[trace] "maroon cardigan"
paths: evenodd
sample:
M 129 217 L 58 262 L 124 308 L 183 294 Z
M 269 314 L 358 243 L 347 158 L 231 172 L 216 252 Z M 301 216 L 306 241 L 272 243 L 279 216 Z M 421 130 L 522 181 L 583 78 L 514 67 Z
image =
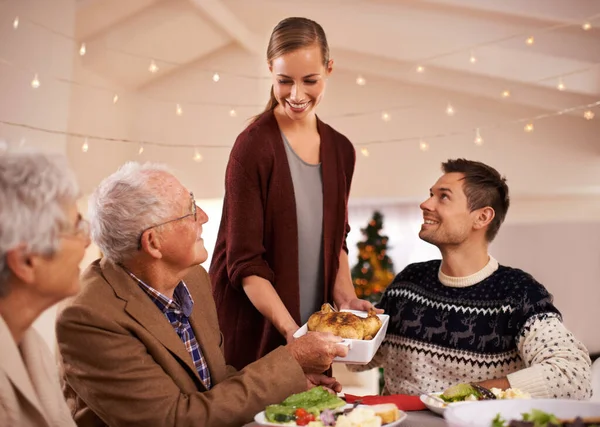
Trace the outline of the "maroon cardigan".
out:
M 300 325 L 298 254 L 298 230 L 293 183 L 283 141 L 274 113 L 270 111 L 265 113 L 239 135 L 231 151 L 226 173 L 224 205 L 214 253 L 209 271 L 221 329 L 225 340 L 225 356 L 228 364 L 240 369 L 285 343 L 285 339 L 269 321 L 261 315 L 248 298 L 242 288 L 242 278 L 254 275 L 264 278 L 271 283 L 295 321 Z M 343 247 L 347 251 L 345 242 L 348 231 L 347 204 L 355 162 L 354 147 L 347 138 L 317 118 L 320 137 L 320 157 L 322 166 L 323 194 L 324 301 L 332 302 L 333 289 L 339 266 L 339 254 Z

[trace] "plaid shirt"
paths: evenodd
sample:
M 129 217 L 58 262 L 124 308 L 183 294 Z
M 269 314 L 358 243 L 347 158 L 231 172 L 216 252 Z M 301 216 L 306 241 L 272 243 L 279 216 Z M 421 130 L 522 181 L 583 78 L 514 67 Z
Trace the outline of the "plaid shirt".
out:
M 211 379 L 209 370 L 205 359 L 195 337 L 193 330 L 189 322 L 189 316 L 191 315 L 194 302 L 183 280 L 176 287 L 174 293 L 174 299 L 170 299 L 153 288 L 146 284 L 129 271 L 125 270 L 140 286 L 169 321 L 187 349 L 191 356 L 198 373 L 207 390 L 211 388 Z

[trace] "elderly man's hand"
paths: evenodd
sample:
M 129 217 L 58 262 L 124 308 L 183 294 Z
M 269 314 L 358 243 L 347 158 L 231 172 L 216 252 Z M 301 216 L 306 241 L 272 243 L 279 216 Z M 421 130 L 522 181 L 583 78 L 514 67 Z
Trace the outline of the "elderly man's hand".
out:
M 317 386 L 324 386 L 332 392 L 337 393 L 341 392 L 342 388 L 341 384 L 333 377 L 329 377 L 323 374 L 307 374 L 306 376 L 307 380 L 307 384 L 309 389 Z
M 335 357 L 345 357 L 348 352 L 348 347 L 337 343 L 342 342 L 342 339 L 330 333 L 310 332 L 293 341 L 286 346 L 306 374 L 320 374 L 327 370 Z

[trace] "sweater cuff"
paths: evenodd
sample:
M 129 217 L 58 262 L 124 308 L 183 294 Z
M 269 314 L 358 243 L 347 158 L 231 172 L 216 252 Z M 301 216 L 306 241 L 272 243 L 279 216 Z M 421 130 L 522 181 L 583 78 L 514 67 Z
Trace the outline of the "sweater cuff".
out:
M 230 281 L 234 288 L 238 289 L 242 289 L 243 284 L 242 284 L 244 277 L 254 276 L 258 276 L 268 281 L 273 285 L 274 283 L 275 275 L 271 268 L 263 261 L 256 263 L 247 263 L 239 266 L 235 266 L 235 270 L 230 276 Z
M 548 398 L 549 396 L 547 385 L 543 373 L 542 367 L 538 366 L 531 366 L 531 367 L 523 369 L 507 375 L 508 382 L 510 383 L 511 388 L 516 388 L 522 391 L 527 392 L 534 398 Z

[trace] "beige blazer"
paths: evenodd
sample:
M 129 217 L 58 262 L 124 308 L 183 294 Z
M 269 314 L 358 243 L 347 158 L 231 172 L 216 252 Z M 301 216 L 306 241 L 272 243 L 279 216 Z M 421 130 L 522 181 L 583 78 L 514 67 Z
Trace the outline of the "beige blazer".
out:
M 280 347 L 259 361 L 238 372 L 226 365 L 223 354 L 223 338 L 220 332 L 208 275 L 200 265 L 184 279 L 194 301 L 190 322 L 208 365 L 214 386 L 207 392 L 197 373 L 190 355 L 166 318 L 139 286 L 123 269 L 102 260 L 93 263 L 82 275 L 83 290 L 59 316 L 57 323 L 57 339 L 62 357 L 67 401 L 79 426 L 86 427 L 107 425 L 129 427 L 239 426 L 248 422 L 268 404 L 280 402 L 289 395 L 306 389 L 306 381 L 301 368 L 285 348 Z
M 60 388 L 56 364 L 47 346 L 37 332 L 32 327 L 26 332 L 20 346 L 16 344 L 3 318 L 0 315 L 0 342 L 2 346 L 0 353 L 0 426 L 37 427 L 64 427 L 75 426 Z

